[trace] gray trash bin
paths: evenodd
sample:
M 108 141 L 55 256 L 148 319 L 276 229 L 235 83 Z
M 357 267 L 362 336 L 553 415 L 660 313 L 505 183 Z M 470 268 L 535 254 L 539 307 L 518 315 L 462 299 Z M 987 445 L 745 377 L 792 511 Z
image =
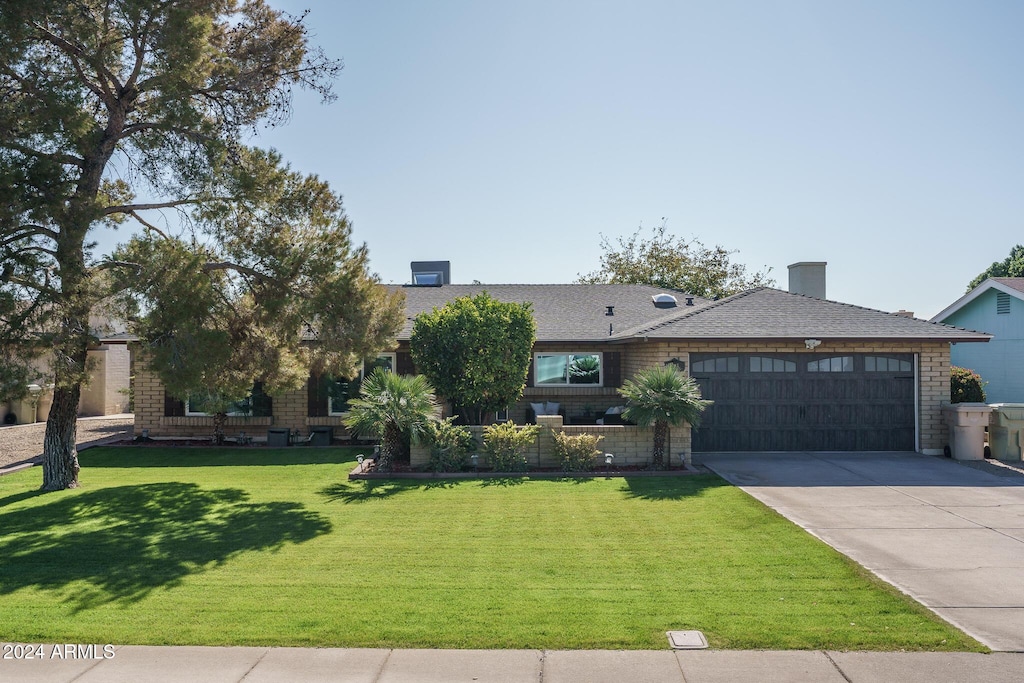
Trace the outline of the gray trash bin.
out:
M 315 426 L 310 428 L 312 439 L 311 437 L 310 445 L 316 447 L 326 447 L 331 445 L 333 437 L 333 427 L 329 426 Z
M 267 434 L 267 443 L 268 447 L 286 447 L 290 446 L 290 429 L 286 428 L 269 428 Z

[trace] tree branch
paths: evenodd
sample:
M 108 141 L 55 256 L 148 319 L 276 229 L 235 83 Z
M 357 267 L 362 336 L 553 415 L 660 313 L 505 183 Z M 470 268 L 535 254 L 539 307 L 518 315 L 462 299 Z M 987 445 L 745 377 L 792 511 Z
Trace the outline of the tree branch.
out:
M 150 231 L 155 232 L 166 240 L 172 239 L 167 234 L 144 219 L 136 212 L 132 211 L 130 215 L 145 228 Z
M 15 232 L 0 239 L 0 246 L 5 246 L 34 235 L 46 237 L 57 242 L 58 237 L 58 233 L 48 227 L 32 224 L 26 224 L 15 228 Z
M 20 152 L 27 155 L 49 159 L 65 165 L 73 165 L 79 167 L 84 167 L 85 160 L 70 154 L 42 152 L 10 141 L 0 141 L 0 146 L 9 149 Z
M 116 213 L 134 214 L 139 211 L 155 209 L 172 208 L 179 206 L 198 203 L 203 200 L 193 198 L 165 202 L 145 204 L 119 205 L 112 206 L 104 208 L 104 215 L 110 215 Z M 213 198 L 216 199 L 228 199 L 226 198 Z
M 109 270 L 115 268 L 130 268 L 134 269 L 138 272 L 141 272 L 142 266 L 138 263 L 123 261 L 112 260 L 102 262 L 94 266 L 94 270 Z
M 58 35 L 36 22 L 31 25 L 49 42 L 72 58 L 72 62 L 80 77 L 89 84 L 76 58 L 81 58 L 90 63 L 100 77 L 109 82 L 101 81 L 102 93 L 95 93 L 101 97 L 110 98 L 103 100 L 110 106 L 118 99 L 113 91 L 120 92 L 124 89 L 116 77 L 98 61 L 91 60 L 82 47 L 73 43 Z M 114 85 L 114 91 L 110 90 L 110 85 Z

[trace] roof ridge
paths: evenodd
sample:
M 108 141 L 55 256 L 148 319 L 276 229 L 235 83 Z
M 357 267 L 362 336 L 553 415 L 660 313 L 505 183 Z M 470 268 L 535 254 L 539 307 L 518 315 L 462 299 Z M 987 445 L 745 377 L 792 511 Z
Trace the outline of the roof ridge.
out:
M 941 322 L 914 317 L 902 316 L 898 313 L 854 304 L 816 297 L 798 293 L 794 293 L 775 289 L 778 291 L 796 296 L 823 301 L 847 307 L 891 316 L 895 316 L 921 323 L 925 323 L 930 325 L 989 335 L 990 333 L 980 331 L 947 324 Z
M 706 305 L 700 306 L 692 310 L 669 316 L 653 323 L 646 323 L 627 330 L 615 335 L 615 338 L 637 336 L 686 319 L 728 303 L 767 288 L 760 286 L 728 296 L 722 299 L 712 300 Z

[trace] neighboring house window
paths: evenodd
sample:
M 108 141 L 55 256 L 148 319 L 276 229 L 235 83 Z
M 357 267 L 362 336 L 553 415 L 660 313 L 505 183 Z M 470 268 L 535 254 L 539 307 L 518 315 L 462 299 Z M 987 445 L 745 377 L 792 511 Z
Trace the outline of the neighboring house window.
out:
M 996 296 L 996 310 L 997 314 L 1010 314 L 1010 295 L 1004 292 L 998 292 Z
M 224 413 L 229 416 L 242 416 L 265 417 L 272 415 L 271 399 L 263 393 L 261 383 L 257 383 L 254 387 L 249 396 L 242 400 L 231 403 Z M 185 404 L 185 416 L 209 416 L 214 414 L 211 410 L 214 397 L 209 395 L 190 395 Z
M 537 353 L 535 357 L 535 386 L 602 386 L 602 353 Z
M 333 416 L 339 416 L 347 413 L 349 401 L 359 396 L 362 380 L 366 375 L 379 367 L 388 372 L 394 372 L 396 365 L 396 353 L 387 353 L 379 355 L 372 363 L 364 363 L 358 376 L 352 379 L 327 379 L 328 415 Z
M 865 370 L 869 372 L 910 372 L 912 368 L 910 361 L 887 357 L 865 356 Z
M 693 363 L 691 367 L 691 373 L 731 372 L 739 372 L 739 357 L 735 356 L 730 356 L 703 360 Z
M 750 372 L 796 372 L 796 363 L 792 361 L 786 361 L 781 359 L 766 357 L 750 357 Z
M 842 356 L 838 357 L 825 358 L 808 362 L 807 368 L 808 372 L 853 372 L 853 356 Z

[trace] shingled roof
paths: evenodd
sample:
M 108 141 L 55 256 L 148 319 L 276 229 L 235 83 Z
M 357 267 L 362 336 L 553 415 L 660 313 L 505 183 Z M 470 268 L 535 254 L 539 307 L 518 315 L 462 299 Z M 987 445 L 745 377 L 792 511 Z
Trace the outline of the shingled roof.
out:
M 988 341 L 991 335 L 872 309 L 790 293 L 776 289 L 763 287 L 749 290 L 687 312 L 676 311 L 676 315 L 656 323 L 621 331 L 621 337 L 704 339 L 728 340 L 733 339 L 804 339 L 811 338 L 834 339 L 932 340 L 953 342 Z
M 661 321 L 679 317 L 680 311 L 689 311 L 712 303 L 707 299 L 693 297 L 693 306 L 686 306 L 688 294 L 645 285 L 601 284 L 476 284 L 471 285 L 415 286 L 390 286 L 404 292 L 406 299 L 406 322 L 397 339 L 406 340 L 410 337 L 413 318 L 420 313 L 433 310 L 458 297 L 476 295 L 485 291 L 500 302 L 531 303 L 536 324 L 538 341 L 607 341 L 618 336 L 621 330 L 655 325 Z M 654 305 L 652 297 L 664 293 L 674 294 L 679 304 L 673 308 L 659 308 Z M 613 315 L 607 315 L 609 305 L 613 307 Z

